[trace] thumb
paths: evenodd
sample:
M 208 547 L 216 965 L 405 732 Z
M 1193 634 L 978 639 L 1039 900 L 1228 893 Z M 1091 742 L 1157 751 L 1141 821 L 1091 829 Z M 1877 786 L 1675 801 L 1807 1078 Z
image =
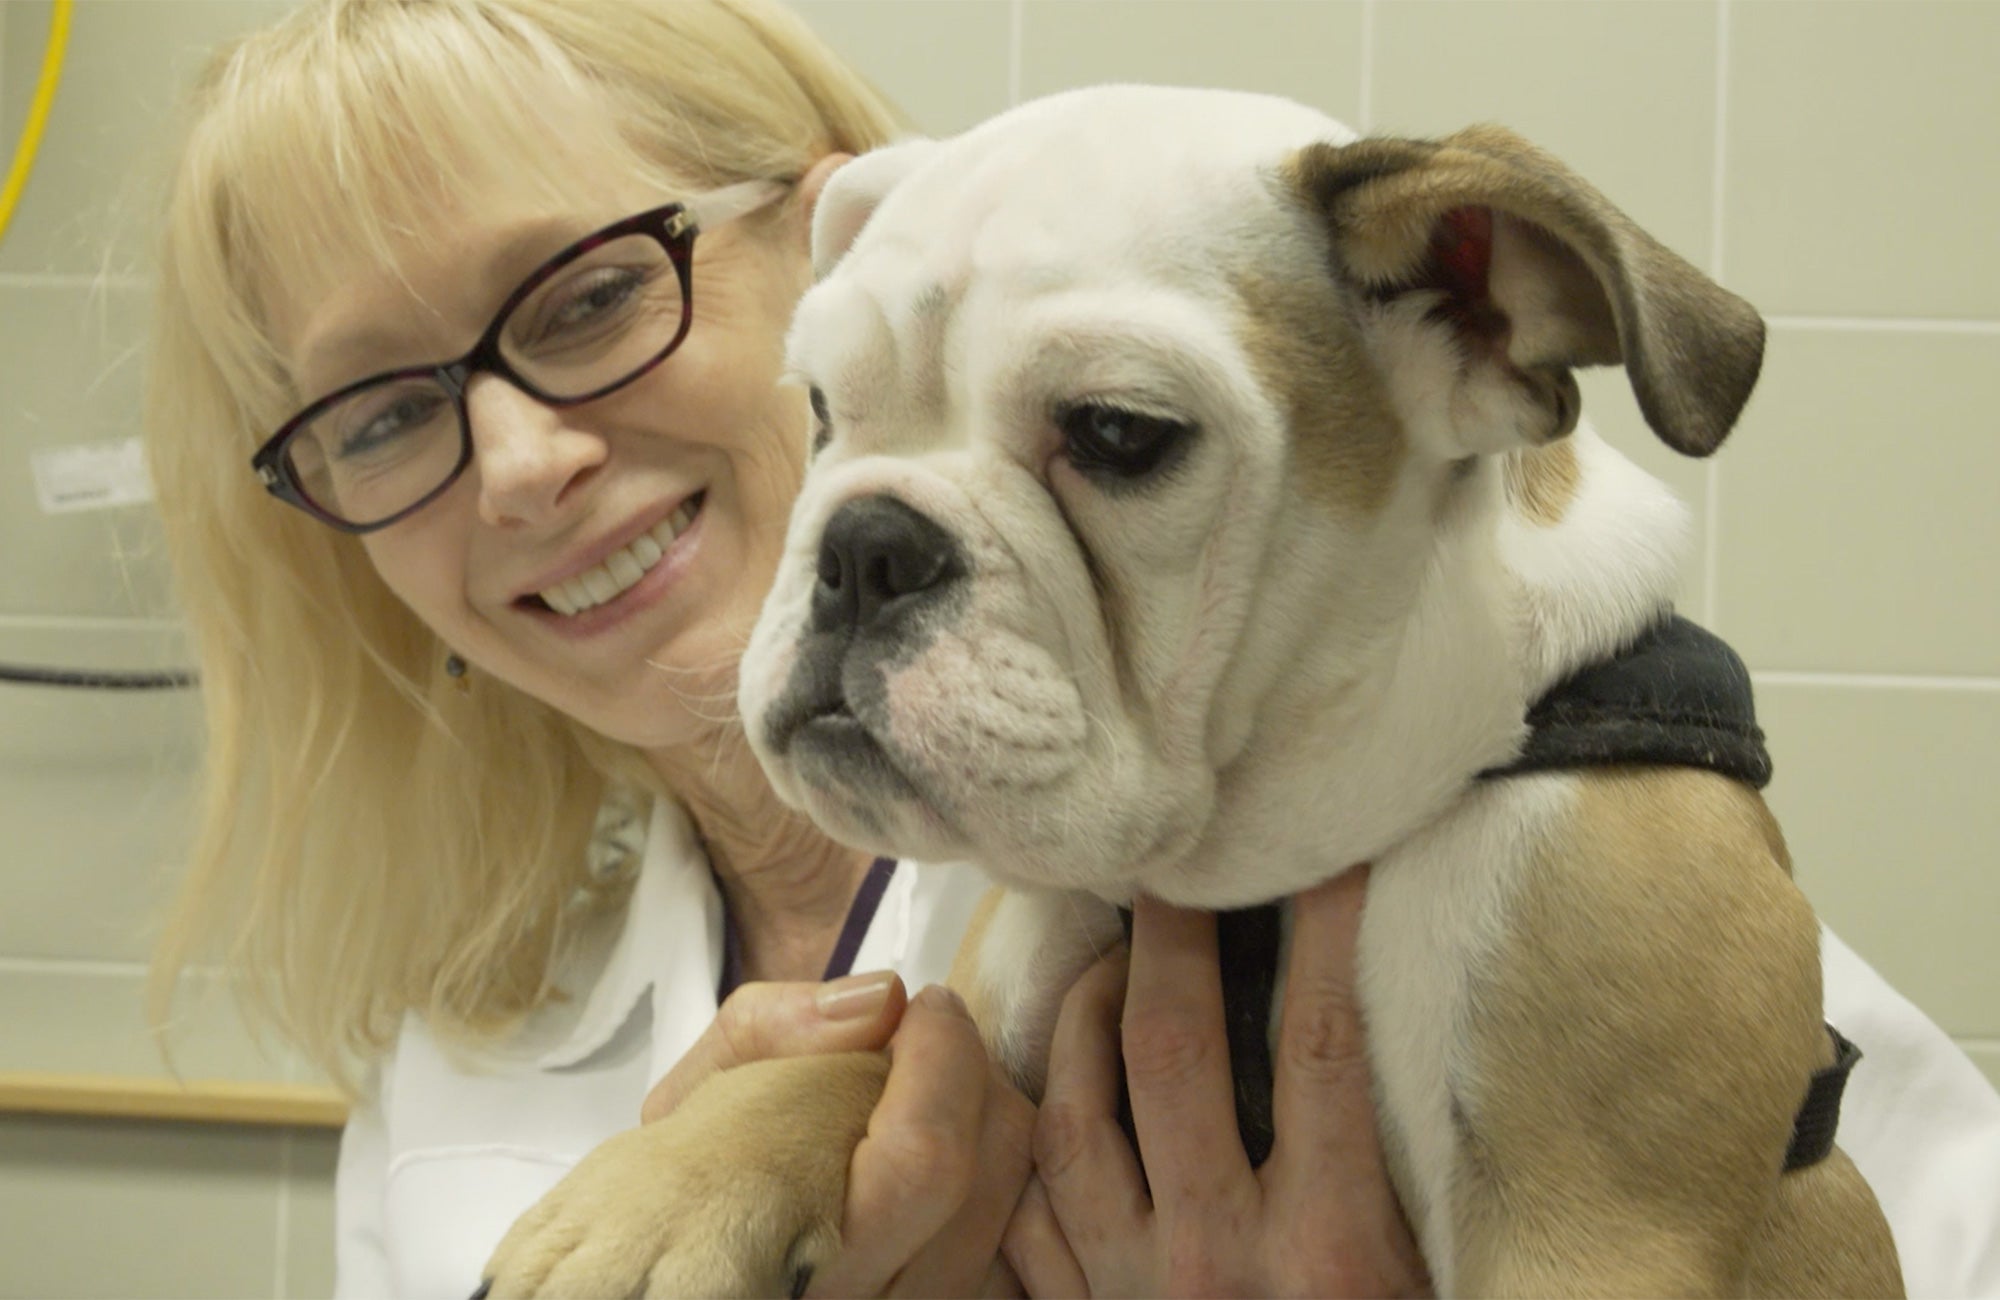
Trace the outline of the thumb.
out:
M 740 987 L 724 1001 L 714 1021 L 690 1049 L 651 1090 L 642 1105 L 641 1120 L 647 1124 L 665 1116 L 714 1073 L 756 1060 L 849 1051 L 877 1050 L 886 1045 L 900 1021 L 908 997 L 896 973 L 883 971 L 854 975 L 828 982 L 749 983 Z

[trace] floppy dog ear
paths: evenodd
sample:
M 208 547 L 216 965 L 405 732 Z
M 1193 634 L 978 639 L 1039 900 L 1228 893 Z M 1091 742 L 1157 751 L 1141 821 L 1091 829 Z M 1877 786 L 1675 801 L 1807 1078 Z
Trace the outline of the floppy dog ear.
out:
M 822 276 L 846 254 L 882 200 L 938 147 L 936 140 L 915 138 L 870 151 L 843 165 L 825 184 L 813 213 L 812 258 L 815 277 Z
M 1440 385 L 1435 363 L 1455 364 L 1458 389 L 1432 408 L 1446 441 L 1467 454 L 1547 441 L 1573 429 L 1580 402 L 1570 367 L 1623 362 L 1643 415 L 1664 443 L 1689 456 L 1705 456 L 1720 446 L 1748 398 L 1760 370 L 1765 326 L 1755 310 L 1656 241 L 1561 163 L 1502 127 L 1476 126 L 1438 141 L 1383 139 L 1309 147 L 1294 158 L 1296 183 L 1329 224 L 1337 264 L 1386 308 L 1380 319 L 1386 328 L 1405 330 L 1403 361 L 1407 383 Z M 1408 365 L 1408 354 L 1429 348 L 1431 361 Z

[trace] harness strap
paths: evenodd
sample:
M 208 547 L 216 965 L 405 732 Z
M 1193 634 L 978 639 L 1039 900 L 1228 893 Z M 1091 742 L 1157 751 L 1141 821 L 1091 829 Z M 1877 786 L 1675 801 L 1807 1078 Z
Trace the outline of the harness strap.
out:
M 1835 1049 L 1836 1061 L 1813 1074 L 1805 1100 L 1795 1120 L 1793 1135 L 1785 1157 L 1784 1171 L 1788 1172 L 1812 1166 L 1825 1159 L 1834 1148 L 1841 1101 L 1849 1075 L 1862 1054 L 1856 1046 L 1828 1023 L 1825 1027 Z

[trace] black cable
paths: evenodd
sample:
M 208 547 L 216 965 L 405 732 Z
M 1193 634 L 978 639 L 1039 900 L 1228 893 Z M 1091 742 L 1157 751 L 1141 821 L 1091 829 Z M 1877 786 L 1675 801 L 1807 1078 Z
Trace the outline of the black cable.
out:
M 164 690 L 194 688 L 199 684 L 195 673 L 181 671 L 131 672 L 53 668 L 0 664 L 0 682 L 39 686 L 120 691 Z

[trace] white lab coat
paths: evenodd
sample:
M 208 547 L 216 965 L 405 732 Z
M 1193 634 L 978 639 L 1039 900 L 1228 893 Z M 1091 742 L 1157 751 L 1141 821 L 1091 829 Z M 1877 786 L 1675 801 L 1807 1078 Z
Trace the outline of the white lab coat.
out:
M 722 912 L 712 876 L 685 816 L 665 802 L 655 807 L 630 907 L 607 921 L 558 983 L 578 996 L 538 1014 L 506 1046 L 455 1059 L 413 1018 L 375 1074 L 373 1095 L 356 1107 L 343 1138 L 336 1184 L 336 1297 L 466 1297 L 479 1284 L 481 1268 L 507 1227 L 590 1149 L 636 1122 L 642 1098 L 713 1020 L 722 954 Z M 1911 1296 L 2000 1296 L 2000 1098 L 1949 1038 L 1829 933 L 1824 936 L 1827 1015 L 1866 1055 L 1849 1084 L 1839 1137 L 1882 1199 L 1897 1239 Z M 964 869 L 928 869 L 905 862 L 892 879 L 851 969 L 899 971 L 912 989 L 943 979 L 984 882 Z

